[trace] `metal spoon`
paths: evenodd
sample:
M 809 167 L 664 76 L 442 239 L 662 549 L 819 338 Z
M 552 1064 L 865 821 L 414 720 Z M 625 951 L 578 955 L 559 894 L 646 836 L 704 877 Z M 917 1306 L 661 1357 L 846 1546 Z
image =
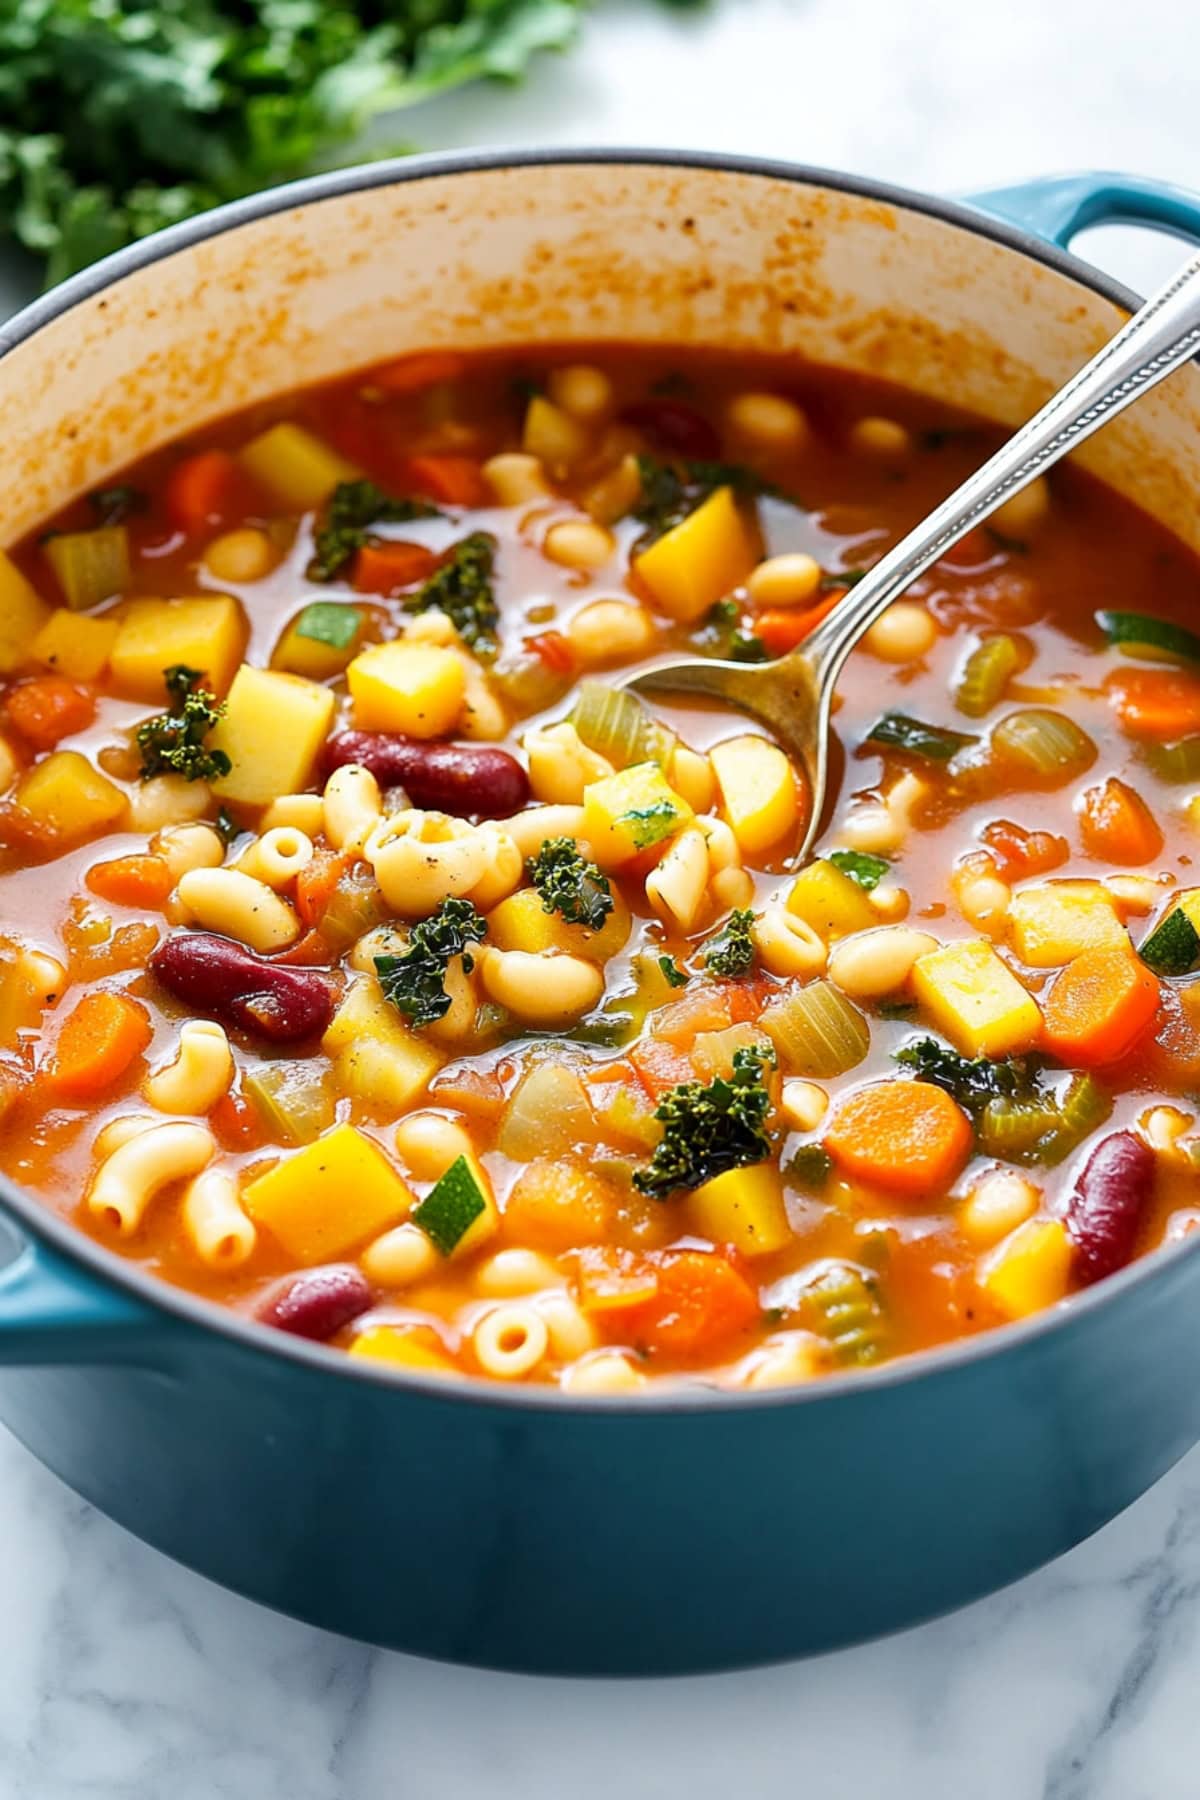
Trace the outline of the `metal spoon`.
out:
M 794 652 L 767 664 L 749 665 L 710 659 L 683 659 L 634 675 L 625 685 L 641 691 L 667 691 L 717 699 L 762 721 L 798 762 L 808 786 L 808 819 L 796 861 L 807 856 L 821 823 L 828 776 L 830 710 L 836 683 L 850 652 L 873 622 L 957 541 L 1104 423 L 1200 350 L 1200 257 L 1194 258 L 1132 317 L 1119 333 L 984 465 L 874 566 Z

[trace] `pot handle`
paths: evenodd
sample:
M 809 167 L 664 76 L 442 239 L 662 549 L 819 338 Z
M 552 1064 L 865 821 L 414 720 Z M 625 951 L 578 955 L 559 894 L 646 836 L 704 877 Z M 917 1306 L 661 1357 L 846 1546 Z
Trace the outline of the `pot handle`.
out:
M 4 1219 L 4 1235 L 20 1246 L 0 1271 L 0 1366 L 150 1362 L 152 1350 L 161 1346 L 174 1325 L 171 1316 L 118 1289 L 33 1237 L 23 1238 L 8 1219 Z
M 1082 229 L 1107 224 L 1143 224 L 1196 243 L 1200 241 L 1200 195 L 1169 183 L 1109 172 L 1099 171 L 1036 179 L 1009 187 L 979 192 L 970 197 L 971 203 L 1023 229 L 1031 231 L 1065 249 Z

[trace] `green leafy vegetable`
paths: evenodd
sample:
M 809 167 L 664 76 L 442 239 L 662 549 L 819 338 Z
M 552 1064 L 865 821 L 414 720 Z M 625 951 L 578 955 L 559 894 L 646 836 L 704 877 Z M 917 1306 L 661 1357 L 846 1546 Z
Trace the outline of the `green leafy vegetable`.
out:
M 888 860 L 875 854 L 851 850 L 833 850 L 826 859 L 867 892 L 873 891 L 891 868 Z
M 1024 1058 L 994 1060 L 983 1057 L 969 1060 L 931 1036 L 925 1036 L 908 1042 L 894 1053 L 894 1059 L 916 1078 L 941 1087 L 968 1111 L 977 1112 L 995 1098 L 1030 1097 L 1037 1091 L 1037 1073 Z
M 486 932 L 486 922 L 469 900 L 451 896 L 441 902 L 433 916 L 413 926 L 404 952 L 374 957 L 375 968 L 385 997 L 418 1028 L 436 1022 L 447 1013 L 452 1002 L 445 990 L 445 978 L 452 959 L 462 955 L 464 969 L 469 973 L 473 965 L 468 946 L 482 942 Z
M 480 654 L 493 654 L 497 647 L 495 633 L 499 618 L 492 582 L 496 548 L 494 539 L 486 533 L 475 531 L 452 547 L 434 572 L 415 594 L 404 601 L 405 610 L 416 613 L 438 608 L 450 619 L 465 642 Z
M 950 761 L 971 739 L 967 735 L 931 725 L 901 713 L 888 712 L 875 724 L 868 735 L 868 742 L 890 748 L 895 748 L 922 759 L 940 762 Z
M 547 913 L 557 912 L 568 922 L 599 931 L 612 911 L 614 903 L 609 880 L 596 865 L 583 857 L 575 843 L 566 836 L 547 840 L 536 856 L 527 862 L 527 871 Z
M 223 703 L 201 685 L 203 673 L 178 663 L 164 670 L 164 682 L 172 703 L 169 711 L 145 720 L 137 729 L 136 740 L 142 755 L 141 778 L 175 772 L 190 780 L 219 778 L 230 773 L 230 758 L 222 751 L 205 749 L 205 738 L 226 711 Z
M 687 984 L 688 977 L 685 971 L 680 968 L 673 957 L 663 953 L 658 959 L 658 965 L 669 986 L 675 989 L 681 988 Z
M 305 571 L 309 580 L 331 581 L 367 542 L 373 526 L 383 523 L 403 523 L 440 516 L 438 508 L 423 500 L 390 496 L 366 479 L 338 483 L 328 503 L 324 517 L 314 536 L 314 554 Z
M 761 662 L 769 659 L 769 651 L 761 637 L 745 628 L 743 611 L 735 600 L 727 598 L 715 603 L 704 617 L 700 628 L 690 634 L 692 643 L 697 650 L 724 660 L 746 662 Z
M 731 1075 L 717 1077 L 707 1084 L 696 1081 L 676 1085 L 663 1096 L 653 1116 L 664 1125 L 664 1134 L 647 1166 L 635 1172 L 633 1182 L 639 1192 L 662 1199 L 679 1189 L 693 1189 L 726 1171 L 762 1161 L 771 1153 L 765 1125 L 771 1101 L 763 1080 L 764 1067 L 774 1062 L 773 1054 L 763 1048 L 742 1046 L 734 1052 Z
M 443 1256 L 449 1256 L 473 1223 L 486 1209 L 487 1201 L 465 1156 L 459 1156 L 444 1173 L 426 1197 L 412 1209 L 411 1218 L 423 1230 Z
M 820 1144 L 802 1144 L 793 1154 L 784 1167 L 783 1172 L 786 1178 L 791 1184 L 805 1192 L 819 1192 L 827 1183 L 833 1167 L 833 1158 Z
M 756 915 L 751 908 L 739 908 L 733 910 L 728 920 L 704 947 L 703 958 L 706 969 L 712 974 L 720 976 L 737 977 L 750 973 L 757 964 L 757 952 L 752 933 Z
M 294 629 L 297 636 L 341 650 L 349 647 L 354 641 L 361 627 L 363 617 L 356 606 L 335 602 L 314 602 L 304 608 L 297 618 Z
M 118 484 L 111 487 L 95 491 L 89 497 L 89 502 L 101 526 L 110 527 L 124 523 L 133 514 L 147 510 L 149 503 L 148 498 L 143 491 L 129 484 Z
M 718 489 L 728 485 L 738 497 L 751 498 L 776 491 L 751 469 L 743 465 L 701 460 L 680 460 L 668 462 L 643 453 L 637 459 L 641 483 L 640 496 L 632 515 L 647 528 L 638 542 L 638 548 L 643 549 L 687 517 Z

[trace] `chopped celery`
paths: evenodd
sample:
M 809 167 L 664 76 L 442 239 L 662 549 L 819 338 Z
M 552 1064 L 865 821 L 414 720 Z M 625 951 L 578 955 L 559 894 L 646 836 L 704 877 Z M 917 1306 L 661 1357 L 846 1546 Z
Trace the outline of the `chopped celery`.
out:
M 1021 657 L 1018 642 L 1006 633 L 983 638 L 967 657 L 955 691 L 955 703 L 959 710 L 971 718 L 982 718 L 1002 697 L 1009 681 L 1020 667 Z
M 978 1127 L 979 1148 L 986 1154 L 1008 1161 L 1024 1161 L 1043 1137 L 1057 1125 L 1059 1114 L 1053 1095 L 1047 1094 L 1020 1097 L 999 1096 L 990 1100 L 979 1116 Z
M 1200 777 L 1200 735 L 1193 735 L 1172 742 L 1160 743 L 1150 742 L 1140 746 L 1140 754 L 1159 778 L 1171 782 L 1193 781 Z
M 244 1088 L 274 1138 L 284 1144 L 309 1144 L 334 1124 L 335 1106 L 331 1071 L 318 1063 L 302 1061 L 259 1063 L 244 1078 Z
M 838 1361 L 844 1364 L 866 1365 L 879 1359 L 884 1345 L 885 1324 L 876 1275 L 848 1263 L 835 1263 L 827 1265 L 802 1292 L 799 1307 L 800 1321 L 827 1339 Z
M 614 688 L 597 680 L 586 680 L 579 685 L 577 703 L 570 718 L 580 738 L 589 748 L 606 758 L 619 771 L 637 763 L 652 762 L 664 767 L 674 746 L 674 734 L 654 720 L 635 695 L 626 689 Z
M 127 529 L 119 524 L 86 531 L 57 534 L 46 540 L 43 548 L 71 610 L 84 610 L 123 593 L 131 582 Z
M 991 740 L 993 753 L 1027 778 L 1057 786 L 1089 768 L 1096 759 L 1097 749 L 1091 738 L 1072 720 L 1063 713 L 1033 707 L 1008 714 L 994 729 Z
M 1094 1130 L 1108 1118 L 1112 1110 L 1112 1097 L 1089 1073 L 1074 1075 L 1058 1104 L 1058 1121 L 1038 1146 L 1037 1159 L 1052 1166 L 1062 1161 Z
M 848 1071 L 865 1059 L 871 1038 L 865 1019 L 831 982 L 820 978 L 791 993 L 765 1009 L 759 1021 L 777 1049 L 781 1066 L 789 1073 L 811 1078 L 828 1078 Z
M 363 935 L 387 918 L 389 910 L 372 872 L 362 865 L 356 865 L 341 875 L 318 923 L 321 934 L 333 950 L 344 952 Z

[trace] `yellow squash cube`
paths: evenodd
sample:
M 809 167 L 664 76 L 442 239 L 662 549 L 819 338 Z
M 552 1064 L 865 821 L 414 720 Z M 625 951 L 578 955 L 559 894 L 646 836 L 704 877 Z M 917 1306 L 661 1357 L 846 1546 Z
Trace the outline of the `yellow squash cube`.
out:
M 320 507 L 340 483 L 361 478 L 361 471 L 308 430 L 292 422 L 281 422 L 262 433 L 239 451 L 239 460 L 257 482 L 286 505 L 298 511 Z
M 568 922 L 557 912 L 547 912 L 534 888 L 524 888 L 507 897 L 488 913 L 488 943 L 503 951 L 517 950 L 535 954 L 555 951 L 586 957 L 598 963 L 605 962 L 625 945 L 631 929 L 631 915 L 620 893 L 613 892 L 613 907 L 599 932 Z
M 73 681 L 96 681 L 106 668 L 120 629 L 120 621 L 110 617 L 93 617 L 58 608 L 52 612 L 29 646 L 30 656 Z
M 744 1256 L 770 1255 L 794 1240 L 785 1207 L 781 1180 L 773 1164 L 762 1163 L 729 1171 L 702 1184 L 692 1193 L 688 1202 L 689 1219 L 694 1229 L 718 1244 L 731 1246 Z
M 232 763 L 230 773 L 213 783 L 213 791 L 222 797 L 249 804 L 264 805 L 283 795 L 305 788 L 333 719 L 335 700 L 332 691 L 295 675 L 242 665 L 228 694 L 225 714 L 208 739 L 211 748 L 223 750 Z
M 354 706 L 355 725 L 364 730 L 395 731 L 422 738 L 445 736 L 459 721 L 466 693 L 466 671 L 461 657 L 453 650 L 438 646 L 397 640 L 368 648 L 351 662 L 346 674 Z
M 694 621 L 745 580 L 760 558 L 759 534 L 739 507 L 729 486 L 717 489 L 699 507 L 634 559 L 633 569 L 661 611 L 682 622 Z
M 49 615 L 50 608 L 42 601 L 34 587 L 5 553 L 0 550 L 0 673 L 7 674 L 21 666 L 30 656 L 30 644 Z
M 979 1278 L 980 1286 L 1010 1319 L 1022 1318 L 1038 1312 L 1062 1299 L 1066 1295 L 1072 1260 L 1072 1244 L 1062 1221 L 1034 1218 L 1022 1224 L 998 1245 L 982 1266 Z
M 458 1371 L 452 1360 L 429 1343 L 427 1331 L 419 1327 L 380 1324 L 367 1327 L 356 1335 L 348 1347 L 351 1356 L 425 1374 L 454 1374 Z
M 1040 1034 L 1041 1018 L 1037 1003 L 1010 971 L 987 940 L 979 939 L 949 944 L 918 958 L 913 969 L 913 984 L 917 1002 L 930 1021 L 965 1055 L 999 1058 L 1030 1048 Z
M 438 1050 L 409 1028 L 395 1008 L 390 1005 L 373 975 L 365 975 L 351 985 L 322 1039 L 322 1049 L 335 1059 L 335 1080 L 340 1090 L 357 1098 L 378 1113 L 396 1117 L 421 1096 L 443 1060 Z
M 204 686 L 218 695 L 225 694 L 241 659 L 248 634 L 240 604 L 229 595 L 199 598 L 134 600 L 124 609 L 109 659 L 113 681 L 128 697 L 165 704 L 164 670 L 180 663 L 202 672 Z
M 14 796 L 18 805 L 66 842 L 79 842 L 119 823 L 128 808 L 127 796 L 77 751 L 56 751 L 32 768 L 21 781 Z
M 1117 914 L 1112 896 L 1097 882 L 1063 880 L 1025 889 L 1014 896 L 1009 909 L 1010 938 L 1017 955 L 1031 967 L 1046 968 L 1062 966 L 1087 949 L 1127 947 L 1129 938 Z
M 306 606 L 290 623 L 277 644 L 271 660 L 274 667 L 315 680 L 325 680 L 342 673 L 354 655 L 363 627 L 363 614 L 359 608 L 348 603 L 318 601 Z
M 610 870 L 635 857 L 639 852 L 673 836 L 694 817 L 690 805 L 671 788 L 661 768 L 655 763 L 640 763 L 591 784 L 585 789 L 583 833 L 598 866 Z
M 720 788 L 724 811 L 744 856 L 754 857 L 780 841 L 796 824 L 799 806 L 796 776 L 786 755 L 762 736 L 744 735 L 717 744 L 710 752 L 710 760 Z
M 789 892 L 786 904 L 788 911 L 805 922 L 827 943 L 878 924 L 879 918 L 863 888 L 832 863 L 822 858 L 811 863 L 798 875 Z
M 290 1258 L 303 1265 L 315 1265 L 336 1258 L 403 1219 L 414 1205 L 414 1194 L 378 1146 L 354 1127 L 344 1123 L 286 1158 L 247 1186 L 242 1197 L 247 1211 L 256 1224 L 270 1232 Z

